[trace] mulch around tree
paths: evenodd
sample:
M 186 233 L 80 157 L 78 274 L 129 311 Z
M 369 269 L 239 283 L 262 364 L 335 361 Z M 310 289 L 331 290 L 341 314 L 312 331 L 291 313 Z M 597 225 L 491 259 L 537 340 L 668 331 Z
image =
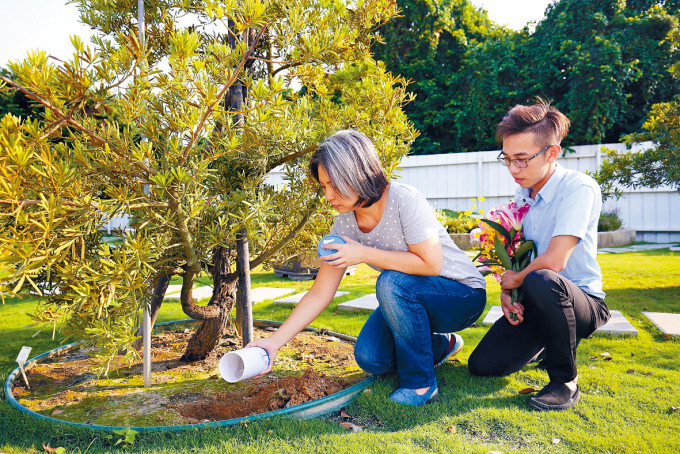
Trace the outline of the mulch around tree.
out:
M 368 377 L 357 367 L 353 354 L 354 343 L 329 335 L 306 332 L 300 333 L 279 352 L 272 372 L 264 377 L 231 384 L 221 379 L 218 369 L 219 359 L 228 352 L 240 348 L 241 342 L 233 333 L 224 337 L 217 348 L 203 361 L 185 363 L 180 360 L 194 327 L 170 325 L 152 336 L 152 387 L 143 388 L 141 359 L 130 366 L 121 365 L 112 369 L 108 376 L 97 377 L 94 372 L 99 364 L 92 356 L 93 350 L 84 348 L 74 348 L 57 354 L 43 362 L 36 364 L 27 371 L 30 390 L 19 376 L 14 382 L 13 393 L 18 402 L 30 410 L 59 419 L 86 424 L 113 426 L 160 426 L 190 424 L 238 418 L 263 413 L 309 402 L 345 389 Z M 270 334 L 264 330 L 255 329 L 255 338 Z

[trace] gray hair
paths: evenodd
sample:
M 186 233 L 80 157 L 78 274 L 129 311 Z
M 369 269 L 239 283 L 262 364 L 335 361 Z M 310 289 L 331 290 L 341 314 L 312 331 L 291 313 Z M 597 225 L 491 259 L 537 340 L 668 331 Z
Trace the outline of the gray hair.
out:
M 319 181 L 318 166 L 322 166 L 327 174 L 334 189 L 344 198 L 349 198 L 354 194 L 358 195 L 357 207 L 369 207 L 380 199 L 385 188 L 389 183 L 383 170 L 375 148 L 370 139 L 362 133 L 354 130 L 342 130 L 337 132 L 320 144 L 310 160 L 310 171 L 315 179 Z

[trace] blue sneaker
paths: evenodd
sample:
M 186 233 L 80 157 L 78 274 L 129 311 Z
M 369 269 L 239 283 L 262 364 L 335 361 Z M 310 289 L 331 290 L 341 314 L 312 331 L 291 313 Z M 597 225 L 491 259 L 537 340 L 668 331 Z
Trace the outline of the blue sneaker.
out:
M 422 406 L 438 395 L 438 388 L 435 376 L 434 382 L 426 393 L 422 395 L 417 394 L 414 389 L 404 388 L 399 388 L 389 396 L 391 400 L 397 403 L 414 406 Z
M 463 347 L 464 343 L 463 338 L 459 335 L 455 333 L 449 333 L 449 347 L 447 352 L 443 358 L 433 366 L 437 367 L 442 364 L 449 358 L 457 354 Z

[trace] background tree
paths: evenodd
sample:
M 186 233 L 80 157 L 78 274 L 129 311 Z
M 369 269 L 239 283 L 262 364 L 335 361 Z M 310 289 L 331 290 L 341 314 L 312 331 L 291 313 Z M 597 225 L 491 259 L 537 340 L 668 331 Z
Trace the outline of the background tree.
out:
M 39 275 L 60 288 L 40 305 L 36 319 L 56 324 L 65 335 L 85 336 L 110 361 L 121 348 L 129 360 L 138 354 L 133 346 L 140 307 L 151 300 L 159 307 L 169 278 L 178 274 L 182 279 L 181 302 L 184 313 L 203 322 L 185 354 L 186 361 L 207 356 L 226 326 L 238 289 L 238 274 L 232 259 L 239 239 L 250 239 L 250 267 L 292 256 L 302 247 L 298 238 L 311 240 L 327 230 L 331 215 L 305 171 L 310 152 L 326 137 L 341 128 L 357 128 L 372 138 L 390 175 L 416 135 L 400 108 L 411 99 L 404 80 L 387 73 L 369 54 L 378 27 L 396 13 L 395 4 L 385 0 L 368 0 L 350 8 L 341 3 L 305 0 L 176 2 L 148 0 L 151 35 L 145 44 L 137 40 L 135 1 L 80 0 L 83 20 L 100 31 L 89 48 L 74 37 L 75 57 L 60 65 L 51 64 L 43 52 L 29 54 L 25 61 L 9 65 L 15 77 L 1 80 L 45 107 L 45 119 L 21 119 L 7 114 L 0 124 L 0 202 L 3 206 L 0 241 L 15 272 L 8 278 L 15 293 L 29 286 L 40 292 Z M 132 214 L 136 230 L 120 233 L 120 242 L 113 246 L 103 240 L 99 229 L 111 216 Z M 196 276 L 209 269 L 215 278 L 213 295 L 207 306 L 197 305 L 191 293 Z M 268 171 L 284 164 L 288 187 L 281 191 L 264 183 Z M 242 96 L 241 110 L 232 110 L 233 96 Z
M 34 116 L 35 115 L 40 114 L 40 109 L 35 109 L 28 98 L 20 92 L 10 89 L 0 90 L 0 117 L 2 117 L 9 113 L 15 116 L 22 117 Z M 0 77 L 11 77 L 11 72 L 4 68 L 0 68 Z
M 678 18 L 655 4 L 646 9 L 629 9 L 625 1 L 614 2 L 601 0 L 585 3 L 573 0 L 562 0 L 549 6 L 544 20 L 539 23 L 526 44 L 534 57 L 531 64 L 536 79 L 535 94 L 550 98 L 572 121 L 568 144 L 582 144 L 608 142 L 617 142 L 622 134 L 637 131 L 640 127 L 653 103 L 669 100 L 680 88 L 679 82 L 668 73 L 670 66 L 678 59 L 677 40 Z
M 462 127 L 454 119 L 465 101 L 458 91 L 469 82 L 464 74 L 465 57 L 469 49 L 492 38 L 502 41 L 511 36 L 512 32 L 493 23 L 484 12 L 475 8 L 466 0 L 401 0 L 397 3 L 401 10 L 400 17 L 384 25 L 381 30 L 385 44 L 374 46 L 376 57 L 385 62 L 389 70 L 404 77 L 410 81 L 409 89 L 416 95 L 416 102 L 409 104 L 405 109 L 410 120 L 421 134 L 414 144 L 412 152 L 416 154 L 446 153 L 465 150 L 469 140 L 456 129 Z M 474 119 L 470 118 L 466 123 L 474 123 Z
M 573 121 L 566 145 L 606 142 L 617 142 L 621 135 L 639 130 L 653 104 L 670 101 L 680 90 L 680 82 L 667 71 L 678 58 L 678 1 L 644 1 L 634 2 L 599 0 L 584 3 L 578 0 L 560 0 L 548 6 L 545 17 L 532 32 L 528 27 L 518 32 L 497 26 L 466 0 L 402 0 L 398 3 L 404 11 L 404 17 L 385 26 L 385 45 L 378 47 L 376 54 L 385 61 L 388 69 L 412 79 L 417 101 L 406 107 L 406 112 L 422 134 L 414 143 L 413 152 L 417 154 L 439 153 L 496 149 L 495 126 L 512 105 L 527 102 L 536 96 L 548 98 Z
M 644 132 L 631 134 L 624 137 L 624 141 L 630 146 L 636 143 L 651 141 L 654 146 L 632 153 L 619 154 L 614 150 L 606 149 L 609 158 L 603 162 L 595 177 L 602 188 L 605 197 L 622 195 L 622 187 L 634 188 L 641 187 L 655 188 L 662 186 L 671 186 L 680 192 L 680 96 L 676 96 L 672 102 L 655 104 L 643 126 Z M 680 77 L 680 65 L 676 64 L 673 68 L 673 73 Z

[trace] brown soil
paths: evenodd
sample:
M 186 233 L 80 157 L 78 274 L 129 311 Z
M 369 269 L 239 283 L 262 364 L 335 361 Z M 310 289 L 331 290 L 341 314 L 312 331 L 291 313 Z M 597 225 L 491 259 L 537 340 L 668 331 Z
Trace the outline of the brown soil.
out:
M 168 330 L 154 335 L 152 339 L 152 385 L 149 389 L 142 386 L 142 363 L 138 362 L 129 367 L 116 368 L 106 377 L 97 378 L 93 371 L 97 364 L 87 349 L 74 349 L 34 365 L 27 373 L 31 389 L 26 389 L 21 377 L 15 380 L 13 394 L 20 403 L 30 409 L 56 418 L 89 424 L 142 426 L 188 424 L 237 418 L 289 407 L 321 398 L 346 388 L 367 377 L 354 362 L 352 343 L 327 335 L 302 332 L 278 353 L 273 372 L 264 377 L 230 385 L 220 378 L 218 370 L 219 360 L 226 352 L 240 348 L 240 341 L 228 335 L 204 361 L 184 363 L 179 360 L 194 329 L 172 326 Z M 255 337 L 266 336 L 265 330 L 256 329 Z

